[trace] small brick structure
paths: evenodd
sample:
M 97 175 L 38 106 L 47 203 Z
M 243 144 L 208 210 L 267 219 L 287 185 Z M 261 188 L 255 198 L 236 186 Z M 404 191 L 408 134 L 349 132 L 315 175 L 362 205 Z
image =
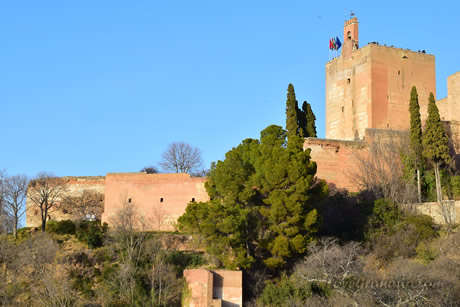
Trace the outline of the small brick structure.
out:
M 205 307 L 209 306 L 216 307 L 232 307 L 243 306 L 242 279 L 242 271 L 218 270 L 196 269 L 190 269 L 188 270 L 184 270 L 184 276 L 187 282 L 189 291 L 184 301 L 184 306 L 197 307 Z

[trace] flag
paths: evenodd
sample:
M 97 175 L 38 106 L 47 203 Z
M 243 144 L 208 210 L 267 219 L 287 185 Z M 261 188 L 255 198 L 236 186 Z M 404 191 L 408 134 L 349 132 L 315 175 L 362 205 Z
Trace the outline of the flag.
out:
M 332 50 L 333 50 L 332 38 L 331 40 L 330 38 L 329 43 L 329 49 Z
M 335 40 L 336 46 L 336 50 L 338 50 L 341 46 L 342 45 L 338 37 L 336 37 Z
M 333 48 L 331 49 L 336 50 L 337 50 L 337 48 L 336 43 L 334 38 L 331 39 Z

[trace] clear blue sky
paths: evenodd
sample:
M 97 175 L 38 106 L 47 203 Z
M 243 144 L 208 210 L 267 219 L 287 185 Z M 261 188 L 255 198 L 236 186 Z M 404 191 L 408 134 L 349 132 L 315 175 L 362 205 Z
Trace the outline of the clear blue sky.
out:
M 6 168 L 9 174 L 26 174 L 32 177 L 41 171 L 53 172 L 59 176 L 103 175 L 108 172 L 124 172 L 139 171 L 143 166 L 156 164 L 169 143 L 182 140 L 200 148 L 207 167 L 213 161 L 223 159 L 226 152 L 246 138 L 258 138 L 260 131 L 270 124 L 284 125 L 286 90 L 289 83 L 294 83 L 298 102 L 309 101 L 316 115 L 319 137 L 324 137 L 325 63 L 329 60 L 328 39 L 337 35 L 342 39 L 342 27 L 352 9 L 360 23 L 360 46 L 372 41 L 414 50 L 424 50 L 436 56 L 437 98 L 446 97 L 446 77 L 460 70 L 459 5 L 456 1 L 166 1 L 44 1 L 0 1 L 0 101 L 1 105 L 0 134 L 0 169 Z

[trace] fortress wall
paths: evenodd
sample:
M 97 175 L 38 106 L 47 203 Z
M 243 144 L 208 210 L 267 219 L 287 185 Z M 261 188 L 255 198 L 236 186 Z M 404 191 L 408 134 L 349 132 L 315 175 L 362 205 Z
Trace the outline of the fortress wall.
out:
M 448 99 L 450 110 L 450 114 L 446 114 L 445 119 L 451 121 L 457 120 L 458 122 L 460 119 L 460 71 L 449 76 L 447 80 L 448 90 Z
M 367 143 L 360 141 L 351 141 L 311 138 L 306 138 L 304 144 L 304 150 L 310 148 L 311 159 L 317 163 L 317 177 L 326 180 L 331 190 L 340 190 L 345 189 L 352 192 L 360 190 L 353 179 L 353 175 L 357 170 L 357 163 L 356 156 L 359 154 L 366 154 Z
M 104 195 L 105 191 L 105 176 L 85 176 L 81 177 L 70 176 L 61 178 L 67 182 L 66 185 L 65 196 L 80 196 L 85 191 L 96 192 Z M 41 218 L 40 209 L 27 199 L 26 208 L 27 206 L 26 217 L 26 227 L 37 227 L 41 226 Z M 62 206 L 56 211 L 49 212 L 49 220 L 61 221 L 62 220 L 76 220 L 81 219 L 81 215 L 71 210 L 73 209 Z M 101 207 L 99 211 L 94 213 L 98 214 L 95 218 L 100 219 L 100 215 L 103 209 L 103 202 L 101 202 Z
M 433 92 L 436 98 L 435 67 L 435 57 L 429 54 L 373 44 L 369 44 L 370 49 L 372 76 L 372 120 L 369 128 L 401 130 L 407 130 L 409 127 L 409 107 L 410 93 L 412 86 L 416 86 L 418 92 L 420 105 L 424 105 L 428 103 L 429 92 Z
M 356 140 L 365 138 L 365 128 L 404 130 L 409 129 L 409 104 L 411 87 L 415 85 L 418 91 L 420 106 L 428 104 L 428 98 L 430 91 L 436 96 L 435 69 L 435 57 L 429 54 L 373 44 L 368 44 L 362 48 L 355 50 L 350 58 L 340 57 L 326 63 L 326 139 Z M 452 85 L 456 78 L 451 78 Z
M 114 215 L 122 205 L 124 201 L 133 203 L 141 214 L 145 216 L 148 223 L 148 228 L 152 230 L 174 230 L 173 225 L 177 220 L 185 211 L 187 204 L 193 200 L 198 202 L 210 200 L 204 187 L 206 178 L 196 178 L 184 173 L 172 174 L 121 173 L 108 173 L 106 176 L 106 192 L 104 212 L 102 216 L 102 222 L 107 222 L 110 226 L 110 216 Z
M 365 129 L 365 137 L 363 141 L 352 141 L 310 138 L 306 138 L 304 142 L 304 150 L 311 148 L 310 154 L 312 161 L 316 161 L 317 167 L 317 171 L 316 176 L 327 181 L 331 190 L 346 190 L 351 192 L 355 192 L 359 191 L 359 187 L 356 181 L 356 176 L 360 171 L 360 165 L 359 158 L 366 158 L 369 153 L 369 145 L 373 142 L 384 143 L 390 145 L 393 143 L 398 146 L 403 143 L 408 136 L 408 131 L 403 131 L 380 129 Z

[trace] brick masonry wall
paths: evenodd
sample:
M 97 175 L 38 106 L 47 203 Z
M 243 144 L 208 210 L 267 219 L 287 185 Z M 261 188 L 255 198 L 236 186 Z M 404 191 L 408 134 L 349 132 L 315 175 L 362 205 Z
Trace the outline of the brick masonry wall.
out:
M 306 138 L 304 144 L 304 149 L 311 148 L 310 157 L 317 165 L 317 171 L 316 175 L 318 178 L 326 180 L 329 185 L 330 190 L 339 190 L 358 191 L 359 188 L 353 179 L 353 175 L 357 170 L 356 154 L 365 154 L 367 150 L 367 143 L 360 141 L 354 141 L 336 140 L 312 138 Z
M 177 174 L 149 174 L 138 172 L 140 173 L 109 173 L 106 175 L 105 188 L 106 193 L 105 200 L 104 212 L 102 216 L 102 221 L 111 224 L 111 216 L 115 214 L 120 208 L 124 201 L 133 203 L 136 206 L 138 213 L 144 216 L 147 223 L 147 229 L 152 230 L 175 230 L 174 225 L 179 217 L 183 214 L 188 203 L 193 200 L 198 202 L 210 200 L 204 186 L 206 178 L 202 178 L 192 177 L 188 174 L 181 173 Z

